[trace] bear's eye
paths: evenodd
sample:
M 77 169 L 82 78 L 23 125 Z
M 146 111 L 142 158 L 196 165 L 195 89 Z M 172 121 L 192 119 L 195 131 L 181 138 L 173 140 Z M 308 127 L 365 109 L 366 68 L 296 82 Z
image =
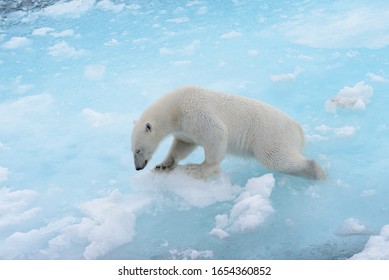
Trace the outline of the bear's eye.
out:
M 141 153 L 140 152 L 140 149 L 138 149 L 134 152 L 137 154 Z

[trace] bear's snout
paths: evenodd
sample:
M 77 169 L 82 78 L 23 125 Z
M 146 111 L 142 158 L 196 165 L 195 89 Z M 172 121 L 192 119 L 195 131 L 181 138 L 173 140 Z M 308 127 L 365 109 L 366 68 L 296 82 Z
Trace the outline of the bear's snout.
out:
M 148 160 L 145 160 L 142 164 L 137 163 L 136 162 L 135 167 L 137 171 L 143 170 L 146 166 L 148 162 Z

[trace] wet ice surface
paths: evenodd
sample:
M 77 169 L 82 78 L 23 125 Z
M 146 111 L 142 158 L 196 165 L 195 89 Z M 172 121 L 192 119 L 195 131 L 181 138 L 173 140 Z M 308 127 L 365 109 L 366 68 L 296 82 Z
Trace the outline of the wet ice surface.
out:
M 276 1 L 146 1 L 73 0 L 66 1 L 36 1 L 30 3 L 1 1 L 0 56 L 0 258 L 5 259 L 355 259 L 388 259 L 389 191 L 387 169 L 389 165 L 389 112 L 388 5 L 382 1 L 323 1 Z M 315 182 L 271 172 L 254 162 L 227 156 L 222 165 L 223 173 L 203 182 L 187 177 L 180 168 L 169 174 L 154 174 L 149 169 L 162 160 L 168 150 L 170 138 L 161 144 L 147 169 L 136 173 L 130 150 L 130 134 L 133 123 L 146 106 L 168 91 L 187 83 L 260 99 L 279 108 L 299 121 L 304 128 L 306 137 L 305 153 L 319 161 L 329 174 L 327 181 Z M 199 148 L 185 162 L 201 162 L 204 156 Z

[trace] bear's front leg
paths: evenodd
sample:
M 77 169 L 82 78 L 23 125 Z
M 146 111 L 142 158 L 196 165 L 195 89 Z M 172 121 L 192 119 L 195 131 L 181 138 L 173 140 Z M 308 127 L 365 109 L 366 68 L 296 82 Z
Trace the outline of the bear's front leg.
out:
M 176 167 L 177 163 L 175 162 L 174 158 L 169 155 L 163 162 L 155 166 L 154 170 L 155 172 L 168 171 L 172 170 Z
M 176 138 L 174 138 L 173 142 L 168 154 L 162 163 L 158 164 L 154 169 L 155 172 L 170 171 L 174 169 L 177 166 L 178 162 L 186 157 L 195 149 L 196 145 L 192 143 L 185 142 Z
M 201 179 L 206 178 L 220 171 L 220 164 L 224 158 L 227 148 L 227 135 L 223 125 L 219 125 L 215 124 L 212 132 L 208 133 L 202 140 L 202 145 L 204 149 L 205 156 L 205 160 L 200 164 L 186 164 L 186 173 L 190 176 L 197 179 Z

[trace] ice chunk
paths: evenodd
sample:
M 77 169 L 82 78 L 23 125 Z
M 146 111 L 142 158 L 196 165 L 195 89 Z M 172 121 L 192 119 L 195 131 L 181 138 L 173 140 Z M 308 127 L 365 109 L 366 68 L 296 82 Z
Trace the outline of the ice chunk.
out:
M 230 180 L 224 175 L 219 176 L 206 180 L 197 180 L 185 174 L 181 166 L 179 166 L 169 174 L 154 174 L 150 172 L 144 172 L 137 174 L 134 178 L 134 182 L 136 186 L 137 190 L 148 191 L 150 196 L 154 197 L 158 201 L 165 202 L 170 199 L 175 202 L 180 209 L 189 209 L 193 207 L 198 208 L 203 208 L 218 202 L 233 200 L 239 192 L 239 186 L 231 184 Z
M 50 17 L 67 16 L 72 18 L 76 18 L 78 17 L 83 13 L 87 11 L 92 8 L 95 4 L 96 0 L 70 0 L 72 1 L 67 1 L 65 2 L 61 1 L 55 4 L 44 9 L 44 10 L 43 14 Z
M 236 199 L 236 203 L 231 210 L 230 214 L 231 230 L 241 232 L 254 229 L 263 223 L 270 214 L 274 211 L 269 200 L 270 195 L 275 182 L 273 174 L 268 174 L 258 178 L 251 178 L 245 186 L 246 190 Z
M 365 259 L 378 260 L 388 260 L 389 258 L 389 224 L 384 226 L 383 227 L 379 235 L 371 236 L 368 241 L 363 251 L 354 255 L 351 259 L 357 259 L 361 260 Z
M 115 13 L 119 13 L 125 8 L 125 4 L 124 3 L 118 4 L 116 4 L 109 0 L 101 0 L 103 1 L 99 1 L 96 6 L 100 9 L 104 11 L 111 11 Z
M 0 253 L 0 256 L 5 257 L 1 254 L 4 254 L 9 258 L 34 258 L 34 254 L 36 254 L 38 250 L 44 246 L 49 238 L 57 232 L 63 228 L 74 222 L 75 218 L 70 216 L 68 216 L 61 219 L 51 222 L 45 226 L 25 232 L 16 232 L 6 239 L 5 245 L 3 249 Z
M 228 215 L 224 214 L 222 215 L 218 215 L 215 217 L 216 227 L 219 228 L 225 228 L 228 224 Z
M 213 257 L 213 252 L 210 250 L 198 251 L 190 248 L 188 249 L 181 250 L 177 249 L 174 249 L 170 250 L 170 253 L 173 259 L 189 259 L 193 260 L 198 259 L 208 259 Z
M 239 232 L 243 232 L 252 230 L 263 224 L 267 217 L 274 212 L 269 198 L 275 183 L 273 174 L 266 174 L 261 177 L 249 179 L 243 192 L 235 199 L 235 203 L 232 208 L 229 214 L 218 215 L 215 217 L 216 223 L 215 228 L 211 230 L 210 234 L 217 237 L 222 238 L 228 237 L 228 231 Z
M 84 50 L 78 50 L 73 47 L 68 43 L 65 41 L 61 41 L 48 48 L 48 54 L 54 57 L 78 57 L 84 54 Z
M 307 141 L 312 142 L 320 141 L 324 141 L 328 140 L 328 136 L 323 136 L 331 134 L 337 138 L 346 138 L 354 136 L 358 129 L 357 127 L 347 125 L 342 127 L 334 128 L 328 126 L 323 124 L 319 126 L 315 127 L 315 130 L 323 135 L 318 134 L 307 135 Z
M 22 222 L 30 219 L 35 216 L 41 211 L 41 207 L 32 207 L 32 203 L 38 195 L 38 193 L 29 189 L 23 190 L 12 191 L 7 188 L 2 188 L 0 191 L 0 229 L 10 226 L 18 224 Z
M 297 74 L 293 73 L 287 73 L 285 74 L 274 74 L 270 76 L 270 78 L 272 82 L 277 82 L 292 81 L 296 80 L 297 76 Z
M 336 112 L 337 108 L 351 109 L 358 110 L 365 110 L 366 106 L 369 102 L 372 95 L 374 91 L 372 87 L 368 85 L 363 81 L 360 81 L 352 87 L 345 87 L 339 91 L 337 95 L 327 100 L 325 104 L 326 110 L 330 112 Z
M 15 49 L 27 46 L 29 44 L 29 40 L 25 37 L 12 37 L 10 40 L 2 44 L 1 47 L 5 49 Z
M 167 18 L 166 22 L 179 24 L 184 23 L 190 21 L 190 18 L 186 16 L 181 17 L 168 19 Z
M 217 237 L 220 239 L 224 239 L 230 236 L 227 232 L 220 228 L 215 228 L 211 230 L 210 235 Z
M 118 190 L 114 190 L 107 198 L 96 199 L 83 204 L 81 208 L 92 221 L 92 227 L 88 233 L 87 238 L 90 243 L 85 249 L 84 253 L 85 259 L 94 259 L 104 255 L 114 249 L 131 241 L 134 236 L 135 232 L 136 211 L 140 210 L 150 203 L 150 200 L 146 197 L 138 197 L 134 195 L 123 195 Z
M 137 213 L 145 208 L 152 201 L 147 197 L 140 194 L 133 194 L 127 195 L 121 193 L 116 189 L 111 192 L 109 196 L 84 202 L 80 207 L 85 216 L 80 219 L 76 219 L 71 223 L 56 231 L 48 242 L 49 248 L 42 251 L 51 258 L 59 258 L 67 248 L 76 244 L 83 244 L 83 254 L 86 259 L 96 259 L 108 253 L 114 249 L 131 241 L 135 235 L 135 230 Z
M 43 28 L 38 28 L 33 30 L 32 35 L 37 36 L 45 36 L 49 33 L 54 31 L 56 30 L 50 27 L 41 27 Z
M 220 38 L 225 39 L 230 39 L 242 36 L 242 33 L 235 31 L 230 31 L 230 32 L 222 34 Z
M 357 219 L 353 218 L 348 218 L 339 229 L 336 234 L 340 236 L 360 235 L 364 235 L 369 234 L 369 232 L 368 228 Z
M 346 126 L 339 128 L 335 128 L 334 131 L 334 135 L 337 137 L 341 138 L 350 137 L 354 135 L 356 131 L 356 128 L 352 126 Z

